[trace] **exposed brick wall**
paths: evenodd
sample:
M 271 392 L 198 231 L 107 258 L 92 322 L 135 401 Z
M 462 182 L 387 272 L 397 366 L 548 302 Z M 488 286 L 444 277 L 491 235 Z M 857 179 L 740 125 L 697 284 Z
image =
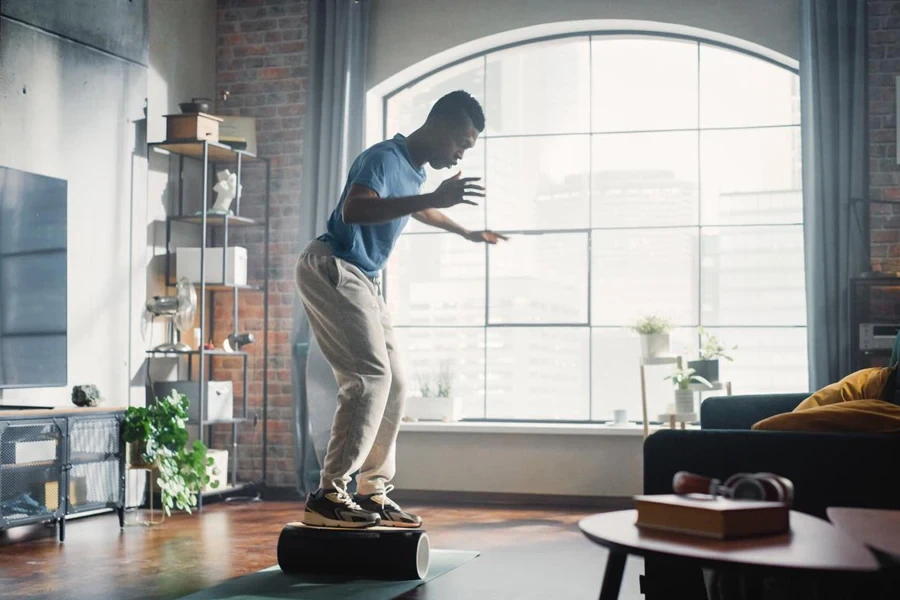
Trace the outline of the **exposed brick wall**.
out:
M 896 107 L 895 78 L 900 74 L 900 0 L 868 0 L 868 65 L 870 181 L 870 199 L 900 201 L 900 167 L 897 163 Z M 871 206 L 871 253 L 873 270 L 900 272 L 900 203 L 896 206 L 876 204 Z M 880 304 L 876 298 L 875 310 L 894 312 L 895 301 L 885 299 Z
M 267 483 L 274 486 L 294 486 L 296 479 L 293 466 L 291 338 L 294 295 L 293 265 L 299 252 L 300 227 L 299 210 L 302 141 L 307 62 L 308 0 L 219 0 L 217 30 L 217 111 L 222 114 L 256 117 L 258 154 L 271 160 L 269 302 L 268 434 Z M 252 352 L 249 368 L 249 404 L 251 413 L 262 415 L 263 319 L 262 294 L 243 293 L 239 308 L 241 330 L 252 331 L 260 342 L 247 348 Z M 240 426 L 238 479 L 260 480 L 262 468 L 262 423 L 256 427 Z M 265 169 L 250 165 L 244 170 L 241 215 L 263 218 Z M 256 282 L 263 280 L 263 230 L 259 229 L 237 232 L 234 243 L 247 247 L 250 278 Z M 214 309 L 216 344 L 232 330 L 232 297 L 220 293 Z M 215 377 L 234 379 L 236 393 L 241 388 L 241 360 L 228 358 L 215 360 Z M 223 427 L 213 435 L 218 447 L 230 440 L 230 427 Z M 227 90 L 227 102 L 221 99 Z M 241 407 L 239 398 L 234 407 Z

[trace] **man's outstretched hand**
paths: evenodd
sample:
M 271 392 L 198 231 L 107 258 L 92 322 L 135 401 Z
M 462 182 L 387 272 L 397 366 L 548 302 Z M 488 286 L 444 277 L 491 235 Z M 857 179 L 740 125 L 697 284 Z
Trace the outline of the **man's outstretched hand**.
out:
M 430 204 L 432 208 L 449 208 L 458 204 L 463 204 L 478 205 L 468 198 L 472 197 L 483 198 L 485 188 L 473 182 L 479 181 L 480 177 L 471 177 L 461 178 L 461 171 L 455 175 L 442 182 L 436 190 L 430 194 L 431 201 Z
M 469 231 L 463 236 L 470 241 L 475 242 L 483 242 L 491 244 L 496 244 L 501 240 L 507 241 L 509 237 L 487 230 L 481 231 Z

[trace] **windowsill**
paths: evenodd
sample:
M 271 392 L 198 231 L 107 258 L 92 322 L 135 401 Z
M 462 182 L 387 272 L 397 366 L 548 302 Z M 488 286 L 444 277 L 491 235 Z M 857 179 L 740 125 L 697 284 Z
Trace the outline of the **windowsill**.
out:
M 641 424 L 631 423 L 624 426 L 615 426 L 597 423 L 588 424 L 582 423 L 528 423 L 506 422 L 439 422 L 435 421 L 421 422 L 405 422 L 401 423 L 401 432 L 418 433 L 438 433 L 517 434 L 542 435 L 619 436 L 643 436 L 643 428 Z M 664 427 L 659 425 L 651 425 L 649 429 L 651 433 Z

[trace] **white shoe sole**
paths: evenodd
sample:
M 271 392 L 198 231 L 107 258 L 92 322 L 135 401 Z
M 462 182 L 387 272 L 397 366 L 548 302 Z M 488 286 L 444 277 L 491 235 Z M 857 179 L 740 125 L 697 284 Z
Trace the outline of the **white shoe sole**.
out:
M 305 510 L 304 515 L 301 521 L 305 525 L 322 527 L 343 528 L 351 528 L 358 529 L 374 527 L 379 525 L 378 521 L 377 523 L 342 521 L 328 518 L 317 513 Z
M 422 528 L 422 523 L 417 524 L 388 521 L 382 520 L 380 526 L 384 527 L 407 528 Z

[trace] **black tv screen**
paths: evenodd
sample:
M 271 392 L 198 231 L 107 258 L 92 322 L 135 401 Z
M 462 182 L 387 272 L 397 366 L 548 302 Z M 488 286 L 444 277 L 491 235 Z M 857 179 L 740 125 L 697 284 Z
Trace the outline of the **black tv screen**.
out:
M 67 181 L 7 168 L 0 166 L 0 388 L 66 386 L 67 378 Z

